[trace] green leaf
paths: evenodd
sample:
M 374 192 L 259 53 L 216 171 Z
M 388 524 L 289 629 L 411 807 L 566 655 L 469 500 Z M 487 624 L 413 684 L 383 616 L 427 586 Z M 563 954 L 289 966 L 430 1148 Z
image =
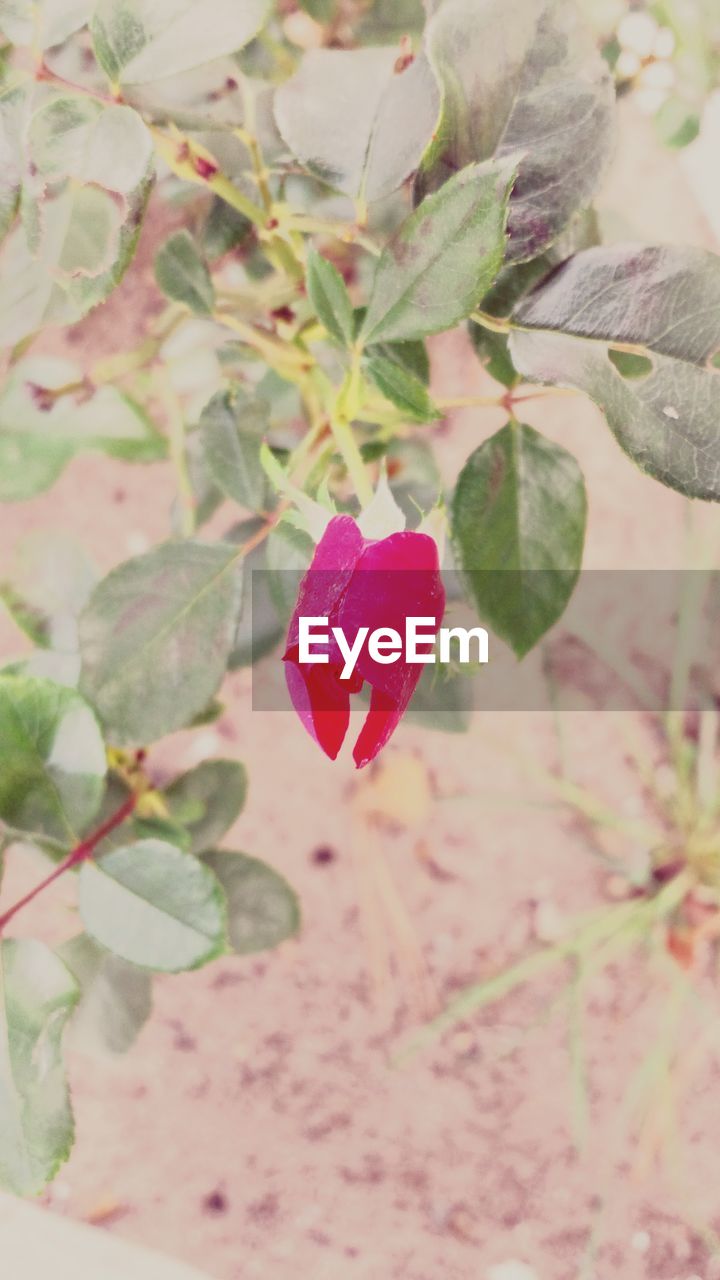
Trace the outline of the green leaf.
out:
M 351 347 L 354 337 L 354 311 L 343 277 L 333 264 L 311 249 L 308 256 L 307 275 L 306 281 L 308 293 L 316 314 L 332 338 L 345 347 Z
M 458 174 L 436 194 L 428 197 L 400 228 L 383 253 L 377 265 L 368 309 L 360 335 L 365 345 L 378 342 L 417 339 L 451 328 L 472 312 L 491 285 L 503 261 L 506 239 L 507 200 L 514 178 L 514 165 L 506 160 L 498 164 L 472 165 Z
M 29 940 L 5 940 L 0 943 L 0 1185 L 19 1196 L 37 1195 L 51 1179 L 68 1156 L 73 1142 L 74 1124 L 61 1056 L 61 1042 L 66 1021 L 79 996 L 77 984 L 60 960 L 42 943 Z
M 270 7 L 268 0 L 176 0 L 101 0 L 95 9 L 91 29 L 96 56 L 112 83 L 141 84 L 188 71 L 223 55 L 240 49 L 258 33 L 267 18 Z
M 330 22 L 336 14 L 338 0 L 299 0 L 299 6 L 303 10 L 316 21 L 324 24 Z
M 74 323 L 105 298 L 120 280 L 134 253 L 154 172 L 154 153 L 150 136 L 139 115 L 128 107 L 100 102 L 92 97 L 44 96 L 22 139 L 27 161 L 21 204 L 21 223 L 5 240 L 0 267 L 0 345 L 13 345 L 44 325 Z
M 0 433 L 0 502 L 10 502 L 26 500 L 50 488 L 57 479 L 72 456 L 72 450 L 64 446 L 57 446 L 50 442 L 17 435 L 7 435 Z
M 18 830 L 38 832 L 71 845 L 87 827 L 100 808 L 106 766 L 104 744 L 92 710 L 76 692 L 45 680 L 18 675 L 1 675 L 0 680 L 0 818 Z
M 404 342 L 382 343 L 368 349 L 367 356 L 378 354 L 395 363 L 427 387 L 430 381 L 430 363 L 425 343 L 421 340 Z
M 46 100 L 34 114 L 30 123 L 28 138 L 30 157 L 38 176 L 48 183 L 72 178 L 77 183 L 102 188 L 129 198 L 145 179 L 153 158 L 152 139 L 138 112 L 125 105 L 106 104 L 93 98 L 61 95 Z
M 280 618 L 285 621 L 289 620 L 296 602 L 300 583 L 313 558 L 315 544 L 308 534 L 297 528 L 286 519 L 282 519 L 271 532 L 266 543 L 266 560 L 269 573 L 269 587 L 273 602 Z
M 222 886 L 228 902 L 228 933 L 232 950 L 241 955 L 272 949 L 299 931 L 301 919 L 298 897 L 285 879 L 265 863 L 241 853 L 217 851 L 203 855 L 203 863 L 212 870 Z
M 376 354 L 381 355 L 397 364 L 420 381 L 427 387 L 430 381 L 430 362 L 425 342 L 421 340 L 379 343 L 369 348 L 366 353 L 369 356 Z M 357 338 L 362 330 L 368 307 L 357 307 L 354 312 L 354 334 Z
M 152 1007 L 152 981 L 148 973 L 106 952 L 83 933 L 61 945 L 58 951 L 59 956 L 78 982 L 80 990 L 80 1002 L 73 1016 L 70 1031 L 71 1044 L 82 1052 L 124 1054 L 130 1049 L 150 1015 Z
M 581 250 L 599 244 L 600 238 L 597 216 L 591 207 L 577 214 L 562 234 L 543 255 L 531 261 L 505 265 L 491 288 L 482 301 L 480 310 L 493 317 L 507 318 L 523 297 L 562 262 Z M 477 355 L 493 378 L 506 387 L 511 388 L 522 381 L 510 357 L 508 335 L 492 331 L 472 321 L 469 326 L 470 337 Z
M 0 0 L 0 30 L 11 43 L 18 47 L 29 46 L 35 49 L 45 50 L 61 43 L 89 21 L 93 7 L 93 0 Z
M 36 645 L 70 652 L 74 645 L 75 622 L 98 578 L 94 565 L 82 545 L 72 537 L 51 526 L 32 531 L 17 542 L 9 569 L 11 579 L 5 584 L 4 599 L 9 608 L 14 611 L 19 625 L 29 628 L 26 632 Z M 25 613 L 25 620 L 18 616 L 19 610 Z
M 27 107 L 28 95 L 25 87 L 17 87 L 0 94 L 0 241 L 4 237 L 12 223 L 18 204 L 22 184 L 24 161 L 22 141 L 24 121 Z M 0 21 L 2 16 L 2 10 L 0 6 Z
M 171 236 L 157 253 L 155 260 L 155 276 L 158 286 L 167 297 L 185 305 L 196 314 L 211 315 L 215 302 L 215 294 L 212 280 L 207 266 L 201 257 L 194 239 L 186 229 L 182 229 Z
M 209 474 L 223 494 L 250 511 L 265 511 L 269 503 L 269 488 L 266 476 L 260 461 L 260 451 L 268 425 L 268 407 L 265 401 L 248 396 L 238 385 L 228 390 L 218 392 L 204 409 L 200 421 L 204 453 Z
M 8 614 L 36 648 L 48 648 L 50 641 L 51 621 L 47 614 L 30 602 L 9 582 L 0 582 L 0 601 L 4 606 Z
M 599 405 L 623 450 L 646 472 L 668 486 L 697 499 L 720 500 L 720 436 L 717 429 L 717 402 L 720 374 L 712 362 L 720 349 L 720 257 L 699 249 L 618 245 L 587 250 L 570 259 L 515 309 L 510 347 L 515 366 L 527 378 L 582 390 Z M 609 357 L 612 347 L 629 345 L 652 363 L 646 377 L 617 366 Z
M 415 528 L 421 521 L 423 514 L 432 510 L 441 499 L 443 488 L 441 478 L 433 451 L 423 439 L 414 436 L 405 440 L 396 439 L 391 444 L 386 455 L 392 493 L 398 505 L 405 515 L 408 528 Z
M 201 862 L 170 844 L 155 840 L 143 840 L 112 850 L 97 861 L 84 863 L 79 878 L 79 908 L 84 927 L 89 935 L 104 948 L 127 962 L 155 971 L 178 972 L 200 967 L 223 953 L 226 947 L 226 910 L 223 892 L 217 880 Z
M 188 831 L 191 840 L 190 851 L 194 854 L 202 853 L 214 847 L 232 826 L 243 809 L 247 793 L 247 774 L 243 765 L 235 761 L 215 759 L 202 763 L 175 780 L 164 793 L 171 817 Z
M 677 96 L 673 95 L 666 100 L 654 118 L 654 123 L 659 137 L 666 146 L 679 149 L 689 145 L 700 134 L 701 118 L 697 110 Z
M 95 590 L 80 620 L 81 686 L 87 698 L 94 704 L 114 743 L 143 745 L 186 725 L 209 703 L 223 679 L 233 641 L 242 585 L 237 549 L 225 545 L 191 541 L 161 545 L 147 554 L 125 562 L 104 579 Z
M 515 261 L 538 256 L 561 232 L 575 211 L 588 204 L 611 157 L 614 137 L 614 91 L 612 77 L 598 50 L 593 32 L 583 24 L 573 0 L 445 0 L 429 24 L 427 35 L 428 56 L 443 89 L 441 124 L 424 158 L 418 178 L 418 196 L 437 189 L 457 170 L 473 162 L 521 155 L 517 183 L 510 200 L 508 256 Z
M 531 427 L 512 422 L 478 448 L 468 460 L 458 480 L 452 506 L 452 533 L 459 565 L 464 574 L 469 594 L 479 613 L 521 658 L 528 652 L 563 613 L 578 578 L 581 565 L 588 503 L 583 478 L 576 461 L 566 450 L 544 438 Z
M 253 229 L 252 223 L 242 214 L 230 206 L 223 200 L 216 198 L 212 203 L 202 233 L 202 242 L 205 255 L 212 261 L 222 257 L 247 241 Z
M 184 853 L 190 853 L 191 840 L 189 834 L 180 824 L 168 819 L 160 817 L 135 817 L 132 824 L 134 839 L 155 839 L 173 845 Z
M 244 557 L 243 593 L 242 605 L 232 653 L 229 664 L 230 671 L 257 663 L 278 645 L 284 633 L 284 628 L 278 616 L 271 590 L 271 576 L 267 569 L 267 539 Z M 237 545 L 242 546 L 261 528 L 261 522 L 257 518 L 241 522 L 225 536 Z
M 422 0 L 375 0 L 368 6 L 363 6 L 356 29 L 358 38 L 362 44 L 390 44 L 395 45 L 406 35 L 421 35 L 424 26 L 425 14 Z
M 381 355 L 368 355 L 364 367 L 369 377 L 385 397 L 403 413 L 408 420 L 420 423 L 429 423 L 441 417 L 441 412 L 433 402 L 424 384 L 399 364 Z
M 395 191 L 416 169 L 438 120 L 439 98 L 436 82 L 425 58 L 419 58 L 404 72 L 397 72 L 398 49 L 375 49 L 347 50 L 314 50 L 305 54 L 299 71 L 277 91 L 275 102 L 276 119 L 284 141 L 303 166 L 328 185 L 361 202 L 372 203 Z

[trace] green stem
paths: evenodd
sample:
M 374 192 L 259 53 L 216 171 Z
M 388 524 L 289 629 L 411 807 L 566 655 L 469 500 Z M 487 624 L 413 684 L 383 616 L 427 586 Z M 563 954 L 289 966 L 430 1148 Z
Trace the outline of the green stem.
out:
M 294 381 L 299 373 L 306 374 L 310 371 L 313 361 L 311 355 L 302 352 L 296 347 L 290 344 L 281 342 L 271 334 L 265 333 L 238 318 L 234 314 L 224 311 L 217 311 L 214 317 L 219 323 L 228 327 L 238 334 L 242 341 L 254 349 L 266 360 L 269 365 L 284 377 Z
M 471 320 L 477 324 L 493 333 L 506 334 L 511 333 L 513 326 L 509 319 L 498 318 L 478 310 L 472 313 Z
M 180 404 L 171 384 L 166 369 L 157 372 L 156 383 L 165 413 L 168 429 L 170 456 L 176 474 L 181 516 L 181 531 L 184 538 L 192 537 L 196 528 L 196 504 L 188 467 L 186 447 L 184 415 Z
M 351 425 L 361 408 L 362 394 L 361 352 L 357 349 L 353 354 L 352 366 L 336 398 L 334 408 L 330 415 L 330 423 L 333 435 L 358 499 L 362 508 L 368 506 L 375 494 Z
M 332 416 L 330 420 L 331 429 L 336 443 L 359 501 L 362 508 L 367 507 L 373 498 L 374 492 L 361 454 L 351 426 L 343 417 Z

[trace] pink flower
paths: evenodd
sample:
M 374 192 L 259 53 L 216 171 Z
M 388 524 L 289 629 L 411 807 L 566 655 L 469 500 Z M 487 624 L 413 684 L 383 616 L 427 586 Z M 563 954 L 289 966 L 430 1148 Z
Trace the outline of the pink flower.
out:
M 284 658 L 286 678 L 293 705 L 306 729 L 331 759 L 336 759 L 346 735 L 350 717 L 350 694 L 358 693 L 366 682 L 371 688 L 370 709 L 352 753 L 358 769 L 372 761 L 388 741 L 407 708 L 424 669 L 422 664 L 408 662 L 402 653 L 392 664 L 376 661 L 367 646 L 363 647 L 350 679 L 342 679 L 345 659 L 331 629 L 340 628 L 348 645 L 353 645 L 361 628 L 394 630 L 404 637 L 406 620 L 411 617 L 433 619 L 422 630 L 435 636 L 441 625 L 445 607 L 445 594 L 440 575 L 437 545 L 429 535 L 413 532 L 398 532 L 375 542 L 364 538 L 355 520 L 348 515 L 333 517 L 316 549 L 314 559 L 301 584 L 297 605 L 290 625 Z M 324 651 L 329 659 L 325 665 L 300 662 L 300 618 L 327 618 L 330 639 Z

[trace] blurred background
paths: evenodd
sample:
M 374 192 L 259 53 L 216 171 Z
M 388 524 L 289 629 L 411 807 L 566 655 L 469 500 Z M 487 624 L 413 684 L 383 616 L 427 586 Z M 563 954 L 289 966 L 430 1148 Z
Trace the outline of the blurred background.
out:
M 562 959 L 493 989 L 438 1027 L 431 1022 L 467 986 L 509 970 L 521 957 L 563 944 L 582 914 L 624 897 L 631 869 L 649 855 L 640 824 L 648 802 L 639 760 L 660 790 L 673 786 L 654 724 L 639 715 L 581 712 L 565 716 L 476 713 L 463 733 L 443 734 L 405 724 L 375 771 L 359 778 L 348 763 L 329 764 L 290 715 L 252 712 L 250 674 L 240 670 L 225 683 L 223 717 L 199 733 L 177 735 L 153 751 L 152 768 L 161 779 L 217 754 L 246 762 L 250 797 L 228 845 L 266 859 L 284 873 L 300 893 L 304 916 L 302 935 L 278 951 L 157 982 L 154 1012 L 128 1055 L 114 1059 L 74 1046 L 69 1059 L 78 1138 L 73 1157 L 43 1199 L 46 1210 L 191 1263 L 216 1280 L 591 1280 L 716 1280 L 720 1276 L 717 1132 L 720 1032 L 714 953 L 700 949 L 676 964 L 664 942 L 607 953 L 582 976 Z M 598 203 L 604 239 L 680 242 L 720 250 L 720 7 L 716 0 L 666 0 L 645 6 L 583 0 L 619 86 L 620 130 L 617 156 Z M 137 468 L 98 456 L 75 458 L 49 493 L 0 508 L 0 577 L 11 580 L 21 566 L 43 600 L 84 595 L 98 573 L 169 536 L 175 484 L 169 463 Z M 528 403 L 526 420 L 575 453 L 588 479 L 590 514 L 585 564 L 592 568 L 688 568 L 720 543 L 720 513 L 688 502 L 639 473 L 618 448 L 595 407 L 575 397 Z M 171 208 L 150 218 L 131 272 L 110 301 L 69 331 L 44 336 L 39 348 L 85 364 L 138 344 L 161 304 L 152 271 L 154 249 L 174 216 Z M 431 342 L 434 386 L 439 396 L 492 392 L 492 384 L 463 335 Z M 470 450 L 503 424 L 492 408 L 457 411 L 436 431 L 435 455 L 449 487 Z M 167 351 L 175 387 L 190 399 L 216 371 L 203 327 Z M 71 894 L 62 887 L 27 909 L 22 929 L 54 944 L 75 932 Z M 364 13 L 370 32 L 390 21 L 398 36 L 419 22 L 419 4 L 401 0 Z M 38 877 L 30 854 L 12 859 L 2 888 L 11 901 Z M 304 48 L 322 31 L 311 15 L 287 3 L 286 34 Z M 0 614 L 0 655 L 21 656 L 24 642 L 8 617 Z

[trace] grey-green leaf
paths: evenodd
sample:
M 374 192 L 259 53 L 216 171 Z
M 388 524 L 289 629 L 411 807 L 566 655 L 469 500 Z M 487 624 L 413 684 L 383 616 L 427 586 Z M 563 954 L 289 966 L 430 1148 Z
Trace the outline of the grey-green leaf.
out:
M 0 30 L 11 43 L 19 47 L 30 46 L 36 49 L 45 50 L 61 43 L 88 22 L 93 8 L 93 0 L 0 0 Z
M 425 57 L 418 58 L 407 70 L 397 71 L 398 49 L 374 49 L 314 50 L 306 54 L 297 73 L 278 90 L 275 103 L 276 119 L 285 143 L 301 163 L 324 182 L 356 200 L 371 203 L 393 192 L 415 171 L 437 123 L 440 93 Z
M 309 296 L 317 316 L 328 332 L 341 346 L 348 347 L 352 344 L 354 336 L 354 311 L 343 277 L 334 265 L 311 248 L 308 258 L 306 283 Z
M 583 390 L 599 405 L 620 445 L 642 469 L 665 484 L 695 498 L 720 501 L 720 437 L 717 410 L 720 372 L 713 363 L 720 348 L 720 257 L 700 249 L 660 246 L 617 245 L 586 250 L 567 261 L 515 308 L 510 348 L 515 367 L 527 378 Z M 612 358 L 614 345 L 632 346 L 649 360 L 647 376 L 636 376 L 642 368 L 617 367 Z
M 72 324 L 109 295 L 128 266 L 136 245 L 154 171 L 154 155 L 150 134 L 138 114 L 127 106 L 100 102 L 91 98 L 43 95 L 22 139 L 26 163 L 20 209 L 22 222 L 6 237 L 0 268 L 0 345 L 15 344 L 44 324 Z
M 212 314 L 215 301 L 215 293 L 210 273 L 191 234 L 185 228 L 172 235 L 160 249 L 155 257 L 155 276 L 158 286 L 167 297 L 185 305 L 196 314 Z
M 66 445 L 57 445 L 52 442 L 19 434 L 5 434 L 0 431 L 0 502 L 12 502 L 26 500 L 50 488 L 60 475 L 72 456 L 72 450 Z
M 592 31 L 585 24 L 573 0 L 445 0 L 429 24 L 427 35 L 428 56 L 443 88 L 442 121 L 422 163 L 418 181 L 419 196 L 437 188 L 468 163 L 522 153 L 516 186 L 510 201 L 508 256 L 514 261 L 536 257 L 558 236 L 575 211 L 589 203 L 611 155 L 614 137 L 614 89 L 610 71 L 600 54 Z
M 260 451 L 268 425 L 268 406 L 266 402 L 248 395 L 240 387 L 236 386 L 224 391 L 218 392 L 203 410 L 200 421 L 203 449 L 209 474 L 223 494 L 250 511 L 265 511 L 269 501 L 269 488 L 267 478 L 260 462 Z
M 424 384 L 417 378 L 398 363 L 380 354 L 371 354 L 366 360 L 365 369 L 369 377 L 385 397 L 402 412 L 408 420 L 420 423 L 428 423 L 436 420 L 443 415 L 433 402 Z
M 92 20 L 91 29 L 96 56 L 111 81 L 124 84 L 142 84 L 190 70 L 230 52 L 240 49 L 258 33 L 268 16 L 271 0 L 100 0 Z
M 97 710 L 114 743 L 143 745 L 186 725 L 207 706 L 222 681 L 233 642 L 241 593 L 241 574 L 236 547 L 192 541 L 162 545 L 117 567 L 94 591 L 79 623 L 82 660 L 81 688 Z
M 310 536 L 293 525 L 287 518 L 282 518 L 266 540 L 266 561 L 269 579 L 269 592 L 279 616 L 284 622 L 290 619 L 297 598 L 300 583 L 313 558 L 314 544 Z
M 105 951 L 84 933 L 60 946 L 58 954 L 80 985 L 80 1001 L 72 1020 L 69 1034 L 73 1046 L 85 1052 L 123 1054 L 130 1049 L 150 1015 L 152 1006 L 152 980 L 148 973 Z
M 285 631 L 274 603 L 271 588 L 271 575 L 268 570 L 267 539 L 244 556 L 243 600 L 234 645 L 229 664 L 230 670 L 255 664 L 272 651 L 280 641 Z M 258 518 L 241 522 L 227 536 L 238 545 L 243 545 L 259 530 Z
M 226 910 L 223 892 L 217 880 L 201 862 L 170 844 L 150 838 L 113 850 L 94 863 L 84 864 L 79 879 L 79 908 L 85 930 L 101 946 L 127 962 L 155 971 L 176 972 L 197 968 L 222 954 L 226 946 Z
M 16 87 L 0 94 L 0 241 L 4 237 L 12 223 L 18 205 L 23 175 L 23 150 L 22 143 L 24 118 L 26 113 L 28 96 L 25 88 Z
M 38 1195 L 69 1155 L 74 1135 L 74 1124 L 61 1055 L 61 1043 L 65 1024 L 79 996 L 77 984 L 63 963 L 42 943 L 29 940 L 5 940 L 0 943 L 0 1186 L 20 1196 Z
M 588 501 L 581 471 L 572 455 L 528 426 L 512 422 L 472 453 L 458 480 L 451 511 L 453 539 L 459 566 L 463 571 L 469 595 L 480 615 L 520 656 L 524 656 L 562 615 L 578 578 L 582 560 Z
M 243 765 L 236 761 L 213 759 L 202 763 L 175 780 L 164 793 L 171 817 L 188 831 L 191 841 L 191 853 L 198 854 L 214 848 L 234 823 L 244 807 L 247 791 L 247 773 Z
M 153 461 L 165 455 L 166 442 L 140 407 L 116 387 L 108 385 L 96 387 L 84 379 L 82 369 L 67 360 L 49 356 L 31 356 L 15 363 L 0 391 L 0 448 L 7 450 L 8 460 L 15 452 L 17 464 L 6 468 L 0 482 L 0 495 L 7 494 L 5 501 L 38 493 L 46 468 L 36 474 L 24 474 L 24 463 L 33 456 L 48 460 L 47 472 L 51 481 L 73 453 L 83 450 L 97 450 L 128 461 Z
M 360 335 L 365 344 L 422 338 L 453 327 L 473 311 L 496 277 L 505 254 L 508 196 L 514 180 L 515 161 L 468 166 L 444 185 L 440 191 L 426 199 L 400 228 L 383 253 L 377 265 L 370 300 Z
M 87 703 L 74 691 L 47 680 L 20 675 L 2 675 L 0 679 L 0 818 L 17 830 L 41 833 L 66 845 L 74 843 L 96 815 L 100 806 L 106 767 L 104 744 L 96 718 Z
M 282 876 L 264 862 L 240 853 L 217 851 L 205 855 L 203 861 L 212 871 L 223 887 L 228 902 L 228 931 L 231 948 L 238 954 L 248 954 L 273 948 L 297 933 L 301 922 L 299 901 L 294 891 Z

